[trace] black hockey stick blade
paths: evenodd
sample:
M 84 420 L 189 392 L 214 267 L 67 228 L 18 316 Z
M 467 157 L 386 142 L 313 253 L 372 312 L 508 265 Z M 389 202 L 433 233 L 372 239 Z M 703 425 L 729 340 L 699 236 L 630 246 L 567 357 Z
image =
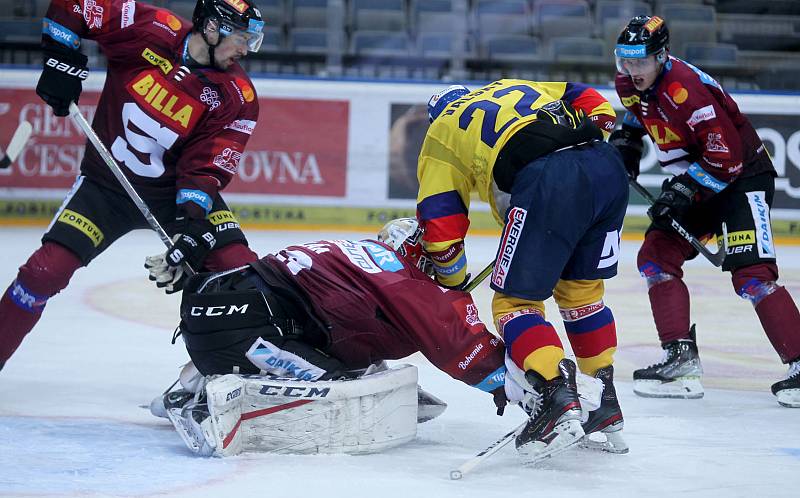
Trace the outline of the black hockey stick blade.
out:
M 0 169 L 8 168 L 17 158 L 24 148 L 32 132 L 32 125 L 26 121 L 21 121 L 14 133 L 4 155 L 0 160 Z
M 727 252 L 727 227 L 723 222 L 722 229 L 723 233 L 721 241 L 718 238 L 718 250 L 716 253 L 711 251 L 699 240 L 691 234 L 673 218 L 669 217 L 670 224 L 673 229 L 686 240 L 703 256 L 716 267 L 720 267 L 725 259 Z M 634 189 L 638 193 L 648 201 L 652 206 L 655 202 L 655 197 L 634 179 L 629 177 L 629 183 Z

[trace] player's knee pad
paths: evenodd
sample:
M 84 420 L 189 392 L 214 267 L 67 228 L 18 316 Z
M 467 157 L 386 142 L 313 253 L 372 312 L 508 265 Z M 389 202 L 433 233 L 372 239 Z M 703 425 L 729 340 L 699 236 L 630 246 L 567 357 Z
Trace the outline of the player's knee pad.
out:
M 596 280 L 559 280 L 554 290 L 553 295 L 554 299 L 561 310 L 579 308 L 602 300 L 604 293 L 604 284 L 602 279 Z
M 564 356 L 563 348 L 557 333 L 554 328 L 544 317 L 544 304 L 540 301 L 528 301 L 496 293 L 493 302 L 493 310 L 498 330 L 502 335 L 509 355 L 516 365 L 524 371 L 532 369 L 538 372 L 546 379 L 551 379 L 558 376 L 557 364 Z
M 31 255 L 25 264 L 20 267 L 16 280 L 12 283 L 9 293 L 10 297 L 18 306 L 32 313 L 41 313 L 45 306 L 48 299 L 66 287 L 75 271 L 82 266 L 80 259 L 71 251 L 60 245 L 52 242 L 46 242 Z
M 763 299 L 777 291 L 780 287 L 776 282 L 778 275 L 776 264 L 771 263 L 762 263 L 758 264 L 734 269 L 731 276 L 732 283 L 735 291 L 739 296 L 751 302 L 755 308 Z
M 691 245 L 688 249 L 682 244 L 661 230 L 653 230 L 648 232 L 637 256 L 637 266 L 642 277 L 646 279 L 648 288 L 663 282 L 677 278 L 683 278 L 682 266 L 686 259 L 691 256 Z

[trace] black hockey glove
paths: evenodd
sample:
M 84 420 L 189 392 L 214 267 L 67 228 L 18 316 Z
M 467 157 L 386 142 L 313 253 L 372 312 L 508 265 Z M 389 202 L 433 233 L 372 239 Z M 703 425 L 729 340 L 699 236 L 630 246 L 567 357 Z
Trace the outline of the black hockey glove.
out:
M 497 409 L 495 413 L 499 416 L 503 416 L 505 408 L 509 401 L 505 392 L 505 389 L 502 385 L 489 393 L 492 394 L 494 403 Z
M 192 219 L 183 217 L 178 219 L 178 224 L 182 225 L 172 247 L 166 253 L 166 261 L 168 265 L 175 267 L 181 266 L 186 262 L 192 269 L 199 270 L 208 254 L 214 247 L 216 243 L 213 224 L 206 219 Z
M 643 146 L 642 133 L 623 125 L 624 126 L 620 129 L 613 131 L 609 138 L 609 143 L 618 149 L 622 157 L 625 168 L 630 178 L 635 180 L 640 175 L 640 163 L 643 152 Z
M 77 103 L 82 90 L 82 81 L 86 79 L 88 75 L 87 64 L 88 58 L 79 51 L 55 45 L 45 47 L 43 51 L 44 66 L 35 91 L 47 104 L 51 106 L 56 116 L 67 116 L 69 112 L 69 106 L 71 102 Z
M 164 289 L 168 295 L 182 290 L 189 277 L 184 268 L 183 263 L 188 263 L 194 270 L 199 271 L 207 255 L 216 243 L 213 233 L 213 225 L 206 219 L 195 220 L 183 218 L 178 220 L 182 225 L 178 234 L 173 239 L 174 245 L 164 253 L 152 256 L 146 258 L 144 266 L 148 271 L 150 280 L 156 282 L 157 287 Z
M 660 195 L 648 210 L 648 215 L 654 222 L 667 227 L 671 225 L 669 218 L 681 223 L 687 212 L 694 201 L 699 189 L 699 185 L 685 173 L 663 181 L 662 190 Z

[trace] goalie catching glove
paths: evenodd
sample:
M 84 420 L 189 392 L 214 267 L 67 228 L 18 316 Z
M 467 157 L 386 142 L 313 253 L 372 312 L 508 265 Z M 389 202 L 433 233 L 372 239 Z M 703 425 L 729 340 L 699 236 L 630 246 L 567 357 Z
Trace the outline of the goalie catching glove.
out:
M 184 268 L 184 264 L 196 270 L 201 268 L 206 257 L 216 244 L 216 240 L 213 234 L 214 230 L 213 224 L 206 219 L 192 219 L 183 217 L 178 220 L 183 223 L 184 227 L 173 239 L 173 246 L 162 254 L 147 257 L 144 265 L 149 273 L 149 279 L 156 282 L 158 288 L 164 288 L 167 294 L 181 291 L 188 276 Z

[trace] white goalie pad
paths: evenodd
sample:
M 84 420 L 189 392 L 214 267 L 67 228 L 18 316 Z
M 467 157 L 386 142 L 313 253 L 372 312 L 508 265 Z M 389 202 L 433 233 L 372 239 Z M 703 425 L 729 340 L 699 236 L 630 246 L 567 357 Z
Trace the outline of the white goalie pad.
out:
M 211 379 L 205 387 L 209 417 L 199 423 L 185 409 L 181 422 L 175 424 L 187 444 L 195 453 L 227 456 L 248 452 L 289 453 L 295 454 L 336 453 L 356 454 L 378 452 L 414 440 L 417 428 L 417 368 L 411 365 L 400 365 L 384 371 L 368 374 L 354 380 L 320 381 L 303 381 L 273 377 L 226 375 Z

